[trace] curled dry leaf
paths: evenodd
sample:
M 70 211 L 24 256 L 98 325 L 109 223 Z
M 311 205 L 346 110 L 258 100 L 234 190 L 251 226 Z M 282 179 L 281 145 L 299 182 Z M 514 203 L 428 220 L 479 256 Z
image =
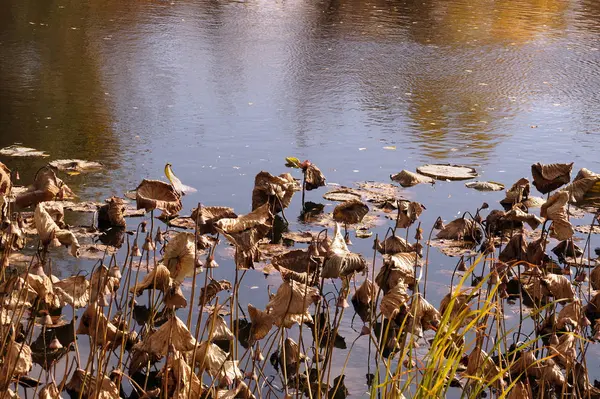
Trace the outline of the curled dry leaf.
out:
M 266 307 L 270 314 L 272 314 L 275 320 L 275 324 L 279 325 L 283 324 L 287 326 L 296 322 L 300 323 L 306 320 L 312 320 L 308 310 L 309 306 L 318 299 L 319 293 L 317 289 L 295 281 L 289 280 L 282 283 L 275 294 L 270 300 Z
M 516 206 L 509 211 L 504 214 L 503 219 L 509 222 L 516 222 L 527 223 L 533 230 L 537 229 L 542 222 L 543 224 L 543 220 L 533 214 L 524 212 Z
M 31 348 L 25 343 L 17 343 L 11 339 L 8 344 L 5 345 L 6 349 L 5 355 L 3 357 L 3 363 L 0 369 L 1 374 L 4 378 L 7 376 L 22 376 L 28 374 L 33 365 Z
M 206 341 L 204 341 L 199 344 L 195 350 L 195 355 L 193 358 L 192 363 L 199 367 L 201 371 L 206 370 L 211 376 L 215 377 L 217 376 L 227 360 L 227 353 L 213 343 Z
M 274 316 L 264 311 L 259 310 L 251 304 L 248 304 L 248 310 L 251 321 L 249 344 L 252 345 L 256 342 L 264 338 L 269 332 L 274 324 Z
M 350 200 L 352 201 L 347 201 L 340 204 L 335 207 L 333 213 L 333 219 L 337 222 L 347 224 L 353 224 L 360 223 L 369 211 L 368 206 L 359 200 Z
M 371 318 L 371 304 L 375 297 L 376 291 L 375 284 L 368 279 L 365 280 L 359 287 L 355 292 L 351 299 L 354 309 L 364 323 L 368 323 Z
M 176 316 L 173 316 L 157 330 L 151 333 L 137 345 L 137 349 L 141 350 L 150 354 L 161 356 L 165 356 L 168 351 L 169 344 L 170 342 L 177 351 L 187 352 L 193 350 L 196 345 L 196 341 L 184 323 Z
M 566 276 L 549 273 L 545 276 L 541 278 L 541 280 L 555 300 L 565 300 L 571 301 L 575 298 L 575 294 L 574 289 L 570 281 Z
M 398 314 L 404 310 L 409 299 L 409 295 L 407 293 L 407 286 L 403 281 L 399 281 L 396 285 L 387 290 L 380 303 L 380 309 L 383 315 L 388 319 L 394 319 Z
M 466 373 L 467 378 L 468 377 L 482 378 L 486 383 L 494 386 L 498 389 L 503 389 L 506 384 L 503 377 L 504 375 L 488 354 L 477 346 L 468 357 L 468 361 Z
M 61 398 L 60 393 L 57 386 L 55 382 L 50 382 L 41 389 L 39 393 L 39 399 L 57 399 Z
M 91 287 L 90 299 L 92 303 L 97 303 L 101 306 L 108 306 L 111 295 L 117 291 L 121 280 L 116 276 L 104 265 L 100 265 L 93 273 L 90 280 L 90 289 Z
M 144 179 L 136 190 L 136 198 L 137 209 L 143 209 L 147 212 L 157 209 L 161 210 L 168 216 L 176 215 L 182 208 L 181 200 L 179 195 L 170 184 L 161 181 Z
M 161 371 L 162 379 L 166 378 L 169 398 L 185 399 L 192 398 L 198 398 L 202 397 L 205 391 L 200 380 L 187 362 L 184 356 L 179 351 L 174 350 L 171 356 L 168 357 L 167 363 Z
M 404 200 L 400 200 L 398 204 L 398 214 L 396 222 L 396 228 L 407 228 L 411 225 L 418 219 L 422 212 L 425 208 L 421 203 Z
M 229 218 L 225 218 L 220 220 L 215 223 L 215 228 L 222 234 L 235 246 L 236 250 L 235 258 L 237 267 L 241 269 L 253 268 L 253 262 L 258 260 L 259 253 L 258 248 L 259 241 L 267 236 L 272 226 L 273 220 L 273 216 L 269 209 L 269 204 L 265 203 L 248 214 L 233 219 Z
M 223 317 L 217 313 L 214 312 L 209 315 L 207 322 L 209 334 L 209 339 L 211 342 L 218 341 L 229 341 L 235 339 L 233 334 L 227 325 Z
M 101 226 L 126 227 L 125 213 L 126 209 L 126 204 L 124 199 L 114 196 L 113 196 L 106 200 L 106 204 L 103 205 L 98 211 L 98 222 Z
M 381 242 L 377 240 L 375 244 L 375 249 L 382 254 L 395 254 L 405 252 L 415 252 L 415 247 L 403 238 L 396 235 L 391 235 Z
M 71 190 L 62 180 L 58 178 L 53 170 L 48 167 L 43 167 L 37 173 L 34 182 L 26 191 L 17 196 L 15 202 L 18 207 L 24 208 L 32 205 L 36 205 L 41 202 L 48 201 L 70 199 L 75 197 L 74 193 Z
M 566 206 L 570 197 L 566 191 L 559 191 L 552 195 L 542 207 L 540 213 L 542 217 L 553 221 L 551 232 L 554 237 L 561 241 L 566 240 L 572 237 L 574 233 L 574 229 L 569 220 Z
M 458 218 L 449 223 L 441 230 L 437 233 L 436 237 L 440 239 L 463 240 L 468 241 L 479 242 L 482 237 L 482 232 L 473 220 L 465 218 Z
M 127 338 L 127 333 L 119 330 L 104 314 L 101 307 L 95 303 L 91 303 L 85 310 L 80 319 L 76 334 L 81 335 L 87 335 L 91 337 L 93 344 L 101 346 L 112 344 L 114 348 L 118 347 Z
M 212 280 L 206 287 L 201 287 L 200 302 L 200 306 L 204 306 L 210 302 L 218 293 L 224 290 L 231 290 L 232 286 L 230 282 L 226 280 L 222 280 L 218 281 L 216 280 Z
M 384 264 L 374 280 L 384 293 L 396 286 L 400 282 L 412 287 L 416 283 L 415 276 L 415 266 L 421 266 L 421 261 L 416 253 L 401 253 L 393 255 L 384 255 Z
M 438 310 L 425 299 L 421 294 L 417 294 L 413 298 L 410 308 L 409 317 L 409 323 L 407 326 L 406 330 L 419 337 L 422 337 L 423 331 L 430 330 L 436 330 L 441 320 L 441 315 Z
M 301 363 L 306 357 L 300 350 L 299 346 L 294 340 L 290 338 L 286 338 L 284 345 L 284 350 L 280 352 L 280 357 L 279 361 L 281 365 L 285 364 L 288 375 L 291 376 L 296 375 L 298 370 L 297 365 Z
M 500 261 L 504 262 L 527 261 L 527 242 L 523 234 L 515 234 L 504 247 L 500 253 L 499 258 Z
M 570 182 L 573 163 L 567 164 L 557 164 L 559 163 L 542 165 L 541 163 L 532 164 L 531 168 L 533 179 L 533 184 L 539 192 L 546 194 Z
M 565 330 L 567 325 L 571 326 L 574 330 L 578 330 L 581 328 L 589 326 L 590 324 L 589 320 L 586 318 L 582 304 L 580 298 L 575 298 L 573 301 L 565 305 L 558 314 L 556 323 L 555 325 L 558 330 Z
M 76 308 L 81 308 L 86 306 L 90 296 L 90 284 L 84 276 L 72 276 L 65 279 L 53 283 L 53 289 L 58 296 L 61 302 L 61 306 L 70 305 Z
M 564 368 L 568 369 L 569 367 L 573 367 L 575 360 L 577 356 L 576 345 L 576 336 L 571 333 L 562 333 L 556 344 L 550 344 L 548 347 L 549 355 L 553 355 L 557 363 Z
M 74 234 L 70 231 L 65 229 L 61 229 L 57 224 L 46 208 L 44 203 L 38 204 L 34 213 L 34 222 L 41 240 L 44 245 L 49 245 L 55 238 L 63 245 L 70 246 L 70 252 L 74 257 L 78 257 L 78 250 L 80 246 L 78 241 Z
M 272 264 L 280 273 L 283 269 L 297 273 L 304 274 L 304 280 L 301 281 L 293 277 L 295 274 L 289 276 L 300 282 L 306 283 L 310 283 L 314 282 L 320 263 L 319 258 L 313 255 L 307 250 L 295 250 L 273 257 Z
M 164 301 L 166 308 L 173 307 L 178 309 L 187 307 L 187 300 L 183 294 L 180 283 L 174 282 L 168 289 L 165 294 Z
M 430 177 L 420 174 L 412 172 L 406 170 L 402 170 L 402 171 L 396 174 L 390 176 L 391 180 L 398 182 L 402 187 L 411 187 L 421 183 L 430 184 L 435 184 L 435 180 Z
M 528 199 L 530 192 L 530 184 L 529 180 L 525 178 L 522 178 L 513 184 L 510 189 L 506 191 L 506 194 L 504 199 L 499 202 L 510 209 L 516 204 L 520 203 Z
M 325 177 L 321 171 L 318 167 L 311 163 L 304 169 L 305 181 L 305 189 L 309 191 L 313 190 L 326 185 L 326 181 Z
M 467 325 L 475 316 L 471 315 L 472 311 L 469 305 L 470 300 L 477 295 L 470 290 L 456 291 L 456 290 L 447 294 L 441 301 L 439 311 L 443 316 L 448 311 L 450 312 L 449 319 L 453 324 L 455 320 L 459 322 L 459 327 Z
M 466 180 L 474 178 L 478 176 L 477 172 L 473 168 L 464 166 L 445 164 L 427 164 L 417 168 L 417 172 L 423 175 L 431 177 L 438 180 L 449 180 L 453 181 L 460 180 Z
M 166 292 L 172 284 L 172 280 L 170 276 L 170 273 L 167 267 L 160 262 L 151 272 L 145 275 L 142 281 L 137 283 L 135 286 L 130 288 L 130 292 L 134 293 L 137 296 L 141 295 L 144 290 L 153 288 L 158 290 L 162 292 Z
M 10 195 L 12 189 L 11 172 L 1 161 L 0 163 L 0 198 L 6 197 L 6 196 Z
M 232 208 L 228 207 L 214 206 L 201 206 L 199 212 L 197 208 L 193 209 L 191 216 L 193 223 L 198 223 L 198 230 L 199 234 L 218 234 L 214 224 L 221 219 L 233 219 L 237 218 L 237 215 Z
M 574 179 L 572 183 L 564 188 L 565 191 L 569 193 L 570 202 L 577 203 L 597 202 L 600 198 L 600 175 L 590 171 L 588 169 L 582 168 Z
M 479 191 L 499 191 L 504 190 L 505 186 L 502 184 L 497 182 L 489 181 L 477 181 L 473 182 L 468 182 L 464 184 L 468 188 L 472 188 Z
M 331 278 L 346 277 L 358 272 L 363 271 L 366 267 L 366 260 L 359 254 L 351 253 L 348 249 L 347 245 L 340 231 L 340 227 L 338 223 L 336 223 L 334 234 L 334 238 L 327 252 L 321 274 L 321 278 Z
M 185 232 L 180 232 L 166 244 L 164 248 L 164 253 L 163 262 L 170 272 L 173 280 L 181 282 L 188 277 L 192 277 L 199 270 L 196 266 L 196 255 L 195 236 L 193 233 Z
M 298 184 L 289 173 L 282 174 L 278 176 L 274 176 L 267 172 L 261 171 L 256 175 L 254 188 L 252 194 L 252 211 L 256 210 L 266 204 L 269 204 L 269 209 L 274 209 L 274 212 L 277 213 L 288 207 L 291 202 L 294 192 L 301 189 Z
M 103 164 L 99 162 L 89 161 L 77 159 L 65 159 L 63 160 L 57 160 L 49 162 L 50 166 L 60 171 L 75 174 L 93 172 L 98 171 L 104 168 Z

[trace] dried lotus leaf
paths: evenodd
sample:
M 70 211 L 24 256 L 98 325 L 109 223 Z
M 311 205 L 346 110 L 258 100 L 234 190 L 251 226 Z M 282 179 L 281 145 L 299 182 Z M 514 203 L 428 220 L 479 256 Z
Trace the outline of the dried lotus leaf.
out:
M 101 307 L 95 303 L 91 303 L 85 310 L 80 319 L 76 334 L 81 335 L 88 335 L 91 337 L 93 344 L 100 346 L 111 344 L 115 347 L 118 347 L 125 339 L 127 334 L 117 328 L 106 316 L 103 312 Z
M 329 191 L 323 195 L 323 198 L 329 201 L 344 202 L 353 201 L 351 200 L 356 200 L 360 201 L 362 198 L 361 192 L 355 189 L 346 187 L 339 187 L 341 188 L 334 189 Z
M 317 289 L 295 281 L 289 280 L 282 283 L 273 297 L 272 297 L 267 305 L 267 308 L 273 316 L 276 322 L 280 322 L 288 315 L 305 315 L 310 305 L 319 297 L 319 293 Z
M 477 225 L 473 220 L 464 218 L 458 218 L 448 224 L 441 230 L 437 233 L 436 237 L 440 239 L 463 240 L 468 241 L 479 242 L 482 237 L 481 231 Z
M 233 287 L 230 282 L 226 280 L 222 280 L 218 281 L 216 280 L 212 280 L 206 287 L 201 287 L 200 301 L 200 305 L 204 306 L 210 302 L 218 293 L 224 290 L 229 290 Z
M 72 191 L 61 179 L 57 177 L 54 171 L 48 167 L 43 167 L 37 173 L 34 182 L 26 191 L 17 196 L 15 202 L 18 207 L 25 208 L 32 205 L 36 205 L 41 202 L 48 201 L 69 199 L 76 197 Z
M 190 217 L 194 224 L 198 221 L 198 230 L 199 234 L 217 234 L 214 224 L 221 219 L 234 219 L 239 216 L 234 212 L 233 208 L 217 206 L 200 206 L 200 212 L 198 212 L 198 208 L 193 209 Z
M 527 223 L 533 230 L 538 229 L 539 225 L 543 223 L 543 220 L 533 214 L 524 212 L 516 207 L 512 207 L 514 208 L 504 214 L 503 219 L 507 221 L 512 221 L 516 222 Z
M 376 249 L 382 254 L 395 254 L 405 252 L 415 252 L 415 248 L 407 241 L 403 238 L 396 235 L 391 235 L 381 242 L 378 241 L 376 244 Z
M 590 276 L 590 285 L 591 283 L 593 289 L 596 290 L 600 290 L 600 265 L 598 265 L 591 271 Z
M 180 399 L 197 398 L 203 397 L 205 391 L 199 378 L 194 372 L 186 360 L 183 354 L 176 350 L 168 358 L 167 363 L 162 371 L 162 378 L 167 380 L 166 386 L 168 387 L 168 397 Z
M 147 212 L 157 209 L 161 210 L 168 216 L 176 215 L 182 208 L 181 200 L 179 195 L 170 184 L 161 181 L 144 179 L 136 189 L 136 199 L 137 209 L 143 209 Z
M 321 274 L 321 278 L 332 278 L 345 277 L 353 274 L 354 273 L 363 271 L 366 267 L 366 260 L 359 254 L 352 253 L 348 250 L 347 245 L 340 231 L 340 227 L 338 223 L 336 223 L 334 237 L 326 256 Z
M 600 175 L 583 168 L 582 168 L 574 179 L 572 183 L 564 188 L 563 190 L 569 193 L 570 202 L 575 203 L 582 203 L 595 202 L 600 199 Z
M 553 358 L 558 364 L 564 368 L 568 369 L 573 366 L 574 363 L 577 356 L 576 345 L 576 335 L 569 333 L 563 333 L 558 340 L 558 343 L 549 345 L 548 348 L 549 355 L 553 356 Z
M 420 265 L 421 262 L 417 254 L 413 253 L 400 253 L 393 255 L 384 255 L 384 263 L 376 277 L 375 281 L 385 294 L 386 293 L 400 282 L 412 287 L 416 283 L 415 276 L 415 266 Z
M 360 223 L 367 214 L 369 210 L 368 206 L 359 200 L 350 200 L 352 201 L 347 201 L 340 204 L 335 207 L 333 213 L 333 219 L 337 222 L 347 224 L 353 224 Z
M 298 184 L 289 173 L 282 174 L 278 176 L 274 176 L 267 172 L 262 171 L 256 174 L 254 188 L 252 194 L 252 211 L 256 210 L 266 204 L 277 213 L 288 207 L 291 202 L 294 192 L 301 190 Z
M 77 308 L 85 307 L 90 297 L 90 284 L 84 276 L 72 276 L 65 279 L 53 283 L 54 290 L 60 299 L 62 307 L 67 304 Z
M 100 207 L 98 211 L 98 222 L 100 226 L 106 225 L 107 226 L 122 227 L 126 227 L 126 223 L 125 216 L 126 206 L 125 201 L 121 198 L 113 196 L 106 200 L 106 204 Z
M 385 294 L 382 299 L 380 303 L 380 310 L 384 316 L 388 319 L 393 319 L 401 312 L 405 309 L 409 300 L 409 296 L 407 292 L 407 285 L 401 281 L 394 286 L 390 288 Z
M 368 279 L 365 280 L 359 287 L 355 292 L 351 299 L 354 309 L 361 319 L 365 323 L 369 321 L 371 317 L 371 302 L 375 299 L 376 289 L 375 284 Z
M 477 346 L 469 355 L 467 364 L 466 375 L 469 377 L 482 378 L 487 384 L 494 385 L 497 389 L 501 389 L 505 386 L 505 382 L 503 378 L 504 373 L 502 373 L 498 366 L 494 362 L 492 358 L 484 351 Z
M 227 353 L 213 343 L 207 341 L 203 341 L 196 347 L 192 363 L 199 367 L 201 371 L 206 370 L 211 376 L 216 377 L 227 360 Z
M 49 162 L 50 166 L 60 171 L 70 173 L 76 173 L 74 174 L 93 172 L 98 171 L 104 168 L 104 166 L 102 163 L 98 162 L 76 159 L 65 159 L 63 160 L 57 160 Z
M 55 382 L 50 382 L 41 389 L 39 393 L 39 399 L 57 399 L 61 398 L 60 393 L 57 386 Z
M 521 178 L 511 186 L 511 188 L 506 191 L 506 194 L 504 199 L 499 202 L 505 207 L 512 208 L 516 204 L 525 201 L 529 198 L 530 190 L 530 185 L 529 180 L 525 178 Z
M 558 314 L 556 323 L 555 324 L 557 330 L 564 330 L 568 324 L 575 329 L 585 327 L 590 324 L 589 320 L 585 317 L 584 309 L 579 298 L 576 298 L 571 302 L 565 305 Z
M 509 241 L 505 246 L 500 253 L 499 258 L 500 261 L 505 262 L 522 261 L 527 260 L 527 242 L 523 234 L 515 234 Z
M 140 344 L 139 349 L 150 354 L 161 356 L 166 356 L 170 342 L 176 350 L 184 352 L 193 350 L 197 343 L 195 339 L 186 326 L 177 316 L 173 316 L 157 330 L 149 334 Z
M 546 194 L 570 182 L 570 177 L 573 165 L 573 163 L 567 164 L 547 164 L 543 165 L 540 163 L 532 164 L 531 168 L 533 179 L 533 184 L 539 192 Z
M 175 237 L 168 241 L 164 248 L 164 253 L 163 262 L 170 272 L 174 281 L 182 282 L 186 277 L 192 277 L 199 270 L 196 266 L 196 242 L 194 233 L 183 232 L 179 232 Z
M 460 327 L 467 325 L 475 316 L 471 315 L 472 311 L 469 305 L 470 299 L 477 295 L 469 290 L 462 291 L 452 291 L 442 298 L 439 309 L 440 314 L 444 315 L 450 308 L 450 313 L 449 320 L 460 320 Z
M 222 316 L 216 313 L 211 313 L 209 316 L 207 321 L 209 334 L 209 339 L 211 342 L 218 341 L 233 340 L 234 336 Z
M 315 165 L 311 163 L 307 167 L 304 171 L 305 187 L 306 190 L 310 191 L 326 185 L 326 181 L 325 177 L 319 168 Z
M 120 279 L 111 275 L 110 271 L 105 265 L 100 265 L 91 276 L 90 283 L 91 290 L 90 297 L 91 302 L 100 304 L 102 306 L 107 306 L 109 303 L 109 299 L 112 294 L 117 291 L 120 283 Z
M 299 273 L 314 273 L 320 265 L 316 257 L 311 254 L 308 250 L 293 250 L 286 253 L 273 257 L 272 262 L 273 266 L 278 270 L 284 268 Z
M 574 229 L 569 220 L 566 207 L 569 199 L 568 193 L 564 191 L 559 191 L 552 195 L 542 207 L 540 213 L 542 217 L 553 221 L 551 228 L 551 235 L 561 241 L 566 240 L 572 237 L 574 233 Z
M 80 246 L 78 241 L 74 234 L 70 231 L 59 227 L 46 208 L 45 203 L 39 203 L 36 208 L 34 214 L 34 222 L 41 240 L 44 245 L 49 245 L 55 238 L 63 245 L 71 247 L 70 252 L 74 257 L 78 257 L 78 251 Z
M 435 180 L 433 178 L 420 174 L 412 172 L 406 170 L 402 170 L 402 171 L 396 174 L 390 176 L 391 180 L 399 183 L 403 187 L 411 187 L 421 183 L 430 184 L 435 184 Z
M 11 157 L 46 157 L 50 156 L 46 152 L 27 147 L 20 146 L 15 144 L 16 145 L 11 145 L 7 147 L 0 149 L 0 155 Z
M 570 281 L 566 276 L 549 273 L 541 279 L 545 285 L 552 296 L 557 300 L 565 300 L 571 301 L 575 298 L 575 294 L 574 289 Z
M 503 184 L 491 181 L 477 181 L 473 182 L 468 182 L 464 184 L 468 188 L 472 188 L 479 191 L 499 191 L 504 190 L 505 186 Z
M 183 294 L 181 287 L 181 284 L 174 283 L 165 291 L 164 303 L 166 308 L 173 307 L 178 309 L 187 307 L 187 300 Z
M 7 344 L 5 345 L 6 349 L 5 355 L 3 357 L 3 363 L 0 369 L 2 376 L 22 376 L 28 374 L 33 365 L 31 348 L 25 343 L 18 343 L 12 340 Z
M 398 202 L 398 215 L 396 221 L 396 228 L 407 228 L 410 226 L 418 219 L 425 207 L 421 204 L 417 202 L 403 200 Z
M 171 285 L 173 280 L 171 279 L 169 271 L 166 266 L 161 263 L 159 263 L 151 272 L 145 275 L 142 281 L 135 284 L 135 286 L 130 288 L 130 292 L 134 293 L 137 296 L 141 295 L 144 290 L 154 288 L 164 293 L 168 290 Z
M 0 161 L 0 198 L 5 197 L 11 194 L 12 186 L 11 175 L 11 171 Z
M 447 164 L 427 164 L 417 168 L 417 172 L 423 175 L 431 177 L 438 180 L 448 180 L 452 181 L 473 179 L 478 176 L 476 170 L 470 167 Z

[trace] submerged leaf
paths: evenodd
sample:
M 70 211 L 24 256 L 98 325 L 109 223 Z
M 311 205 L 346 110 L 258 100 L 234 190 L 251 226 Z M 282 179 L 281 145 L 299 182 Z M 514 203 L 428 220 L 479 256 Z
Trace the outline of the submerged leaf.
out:
M 479 191 L 500 191 L 504 189 L 505 187 L 503 184 L 491 181 L 477 181 L 473 182 L 468 182 L 464 184 L 468 188 L 472 188 Z
M 33 148 L 30 148 L 17 145 L 11 145 L 0 149 L 0 155 L 12 157 L 47 157 L 49 156 L 46 152 L 37 150 Z
M 435 184 L 435 180 L 430 177 L 426 176 L 416 173 L 405 170 L 403 170 L 396 174 L 390 176 L 391 180 L 398 182 L 402 187 L 411 187 L 421 183 L 430 184 Z

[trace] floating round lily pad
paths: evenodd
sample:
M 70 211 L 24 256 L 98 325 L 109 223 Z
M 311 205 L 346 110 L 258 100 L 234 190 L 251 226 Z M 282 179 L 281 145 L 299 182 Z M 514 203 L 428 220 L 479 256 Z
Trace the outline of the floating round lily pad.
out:
M 360 193 L 356 190 L 350 188 L 342 187 L 343 188 L 336 189 L 329 191 L 323 195 L 323 198 L 330 201 L 335 201 L 342 202 L 354 200 L 360 200 L 362 197 Z
M 423 175 L 431 177 L 440 180 L 451 180 L 455 181 L 472 179 L 478 176 L 476 170 L 472 168 L 464 166 L 447 164 L 427 164 L 417 168 L 417 172 Z
M 471 188 L 480 191 L 500 191 L 504 189 L 505 187 L 503 184 L 491 181 L 477 181 L 473 182 L 469 182 L 465 183 L 466 188 Z
M 104 168 L 103 164 L 98 162 L 82 160 L 78 159 L 65 159 L 63 160 L 56 160 L 49 163 L 50 166 L 58 170 L 72 174 L 84 173 L 98 171 Z

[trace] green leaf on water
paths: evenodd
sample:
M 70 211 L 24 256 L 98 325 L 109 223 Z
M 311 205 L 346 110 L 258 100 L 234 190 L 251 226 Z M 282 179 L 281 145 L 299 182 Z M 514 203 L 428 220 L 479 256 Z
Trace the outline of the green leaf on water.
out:
M 286 167 L 296 168 L 300 169 L 301 167 L 301 163 L 299 159 L 295 157 L 286 157 Z

